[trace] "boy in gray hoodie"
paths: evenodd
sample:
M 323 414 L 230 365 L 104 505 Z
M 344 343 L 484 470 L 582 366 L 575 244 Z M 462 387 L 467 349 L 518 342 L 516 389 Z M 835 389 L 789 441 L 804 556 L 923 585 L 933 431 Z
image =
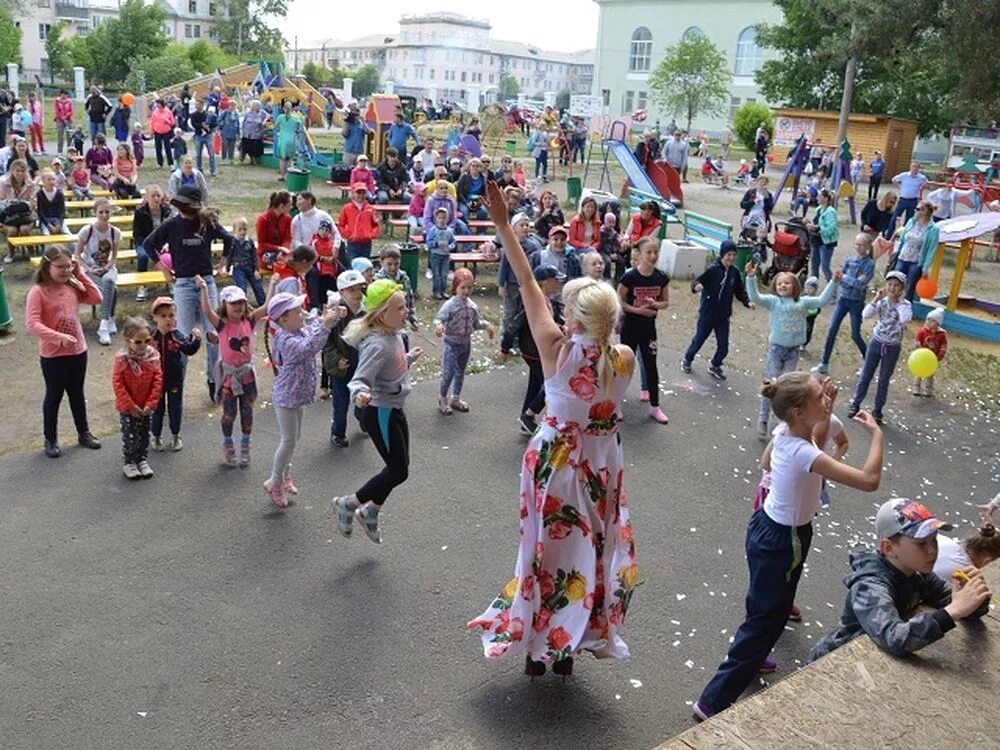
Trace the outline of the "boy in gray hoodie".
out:
M 838 627 L 819 641 L 810 653 L 809 661 L 814 661 L 865 633 L 882 649 L 895 656 L 910 654 L 940 639 L 961 619 L 982 617 L 988 610 L 991 594 L 978 569 L 972 567 L 956 572 L 953 582 L 944 581 L 932 572 L 937 556 L 937 531 L 952 529 L 951 525 L 935 518 L 923 504 L 906 499 L 894 499 L 881 504 L 875 519 L 878 550 L 851 554 L 852 573 L 844 579 L 848 594 Z M 919 605 L 931 606 L 934 611 L 915 613 Z

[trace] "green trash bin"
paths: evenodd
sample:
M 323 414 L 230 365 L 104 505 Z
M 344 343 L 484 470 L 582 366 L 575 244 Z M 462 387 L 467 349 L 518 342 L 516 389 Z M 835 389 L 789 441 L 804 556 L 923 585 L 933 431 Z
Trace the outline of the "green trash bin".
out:
M 567 190 L 567 201 L 574 204 L 578 202 L 582 196 L 582 182 L 580 177 L 569 177 L 566 182 Z
M 0 329 L 6 330 L 11 328 L 13 323 L 8 304 L 3 276 L 4 268 L 0 266 Z
M 515 139 L 507 139 L 505 147 L 506 153 L 511 156 L 515 156 L 516 152 L 517 143 Z
M 738 245 L 736 258 L 734 264 L 745 281 L 745 268 L 751 257 L 754 249 L 752 245 Z
M 310 175 L 309 170 L 295 167 L 288 169 L 286 179 L 287 190 L 294 194 L 309 190 L 310 182 Z
M 341 151 L 334 149 L 331 154 L 331 164 L 335 165 L 342 163 L 343 155 Z
M 409 277 L 411 283 L 412 291 L 416 294 L 418 290 L 418 283 L 420 275 L 420 249 L 419 245 L 410 242 L 400 243 L 398 247 L 401 257 L 400 267 Z

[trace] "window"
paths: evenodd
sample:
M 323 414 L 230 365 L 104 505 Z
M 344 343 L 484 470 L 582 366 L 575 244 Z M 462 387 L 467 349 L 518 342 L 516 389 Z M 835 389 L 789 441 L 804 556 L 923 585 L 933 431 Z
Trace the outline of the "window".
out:
M 165 23 L 163 29 L 165 35 L 169 37 L 172 37 L 172 29 L 169 23 Z
M 51 24 L 38 23 L 38 28 L 39 40 L 43 41 L 47 39 L 48 34 L 51 29 Z
M 754 27 L 747 27 L 740 34 L 738 38 L 734 74 L 738 76 L 751 76 L 762 65 L 763 51 L 756 43 L 756 31 Z
M 217 13 L 217 8 L 216 3 L 210 1 L 209 6 L 209 14 L 214 17 Z
M 193 27 L 194 35 L 195 38 L 200 38 L 201 36 L 201 25 L 196 23 Z
M 652 45 L 652 35 L 648 28 L 644 27 L 639 27 L 633 34 L 631 38 L 628 72 L 649 72 L 651 59 Z
M 461 73 L 461 82 L 466 82 L 466 73 L 467 72 L 463 71 Z
M 495 74 L 491 73 L 490 73 L 488 77 L 488 82 L 491 84 L 495 83 Z
M 190 24 L 185 24 L 185 38 L 190 38 L 193 36 L 192 31 L 192 25 Z
M 191 14 L 197 14 L 197 0 L 188 0 L 188 12 Z
M 634 91 L 629 90 L 624 92 L 623 107 L 623 114 L 629 114 L 635 111 L 634 102 Z
M 681 37 L 688 40 L 691 40 L 697 38 L 704 37 L 705 35 L 701 28 L 697 26 L 691 26 L 686 29 Z
M 731 120 L 733 119 L 735 112 L 739 109 L 741 102 L 740 97 L 730 97 L 729 118 Z
M 602 97 L 602 102 L 603 106 L 610 106 L 610 102 L 611 90 L 609 89 L 602 89 L 601 95 Z
M 639 91 L 637 97 L 637 109 L 646 109 L 647 105 L 647 91 Z
M 434 81 L 435 77 L 435 69 L 430 67 L 429 72 L 429 79 Z

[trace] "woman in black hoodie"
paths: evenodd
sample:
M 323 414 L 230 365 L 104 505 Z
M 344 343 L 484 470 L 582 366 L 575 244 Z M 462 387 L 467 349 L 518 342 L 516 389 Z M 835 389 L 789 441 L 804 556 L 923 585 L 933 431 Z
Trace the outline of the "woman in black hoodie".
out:
M 151 185 L 146 188 L 143 202 L 135 211 L 133 217 L 133 242 L 136 249 L 136 267 L 139 272 L 147 272 L 149 265 L 149 257 L 142 246 L 145 238 L 171 216 L 172 212 L 169 206 L 165 201 L 163 191 L 159 186 Z M 141 301 L 146 299 L 147 295 L 145 286 L 140 286 L 137 291 L 136 300 Z

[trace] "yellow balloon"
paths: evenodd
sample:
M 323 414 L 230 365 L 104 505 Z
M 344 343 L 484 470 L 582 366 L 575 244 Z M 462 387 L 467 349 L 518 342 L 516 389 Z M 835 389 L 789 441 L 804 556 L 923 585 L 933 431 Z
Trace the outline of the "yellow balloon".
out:
M 933 376 L 938 368 L 938 360 L 934 352 L 927 348 L 918 348 L 912 352 L 908 359 L 908 367 L 909 371 L 913 376 L 921 378 L 927 378 Z

